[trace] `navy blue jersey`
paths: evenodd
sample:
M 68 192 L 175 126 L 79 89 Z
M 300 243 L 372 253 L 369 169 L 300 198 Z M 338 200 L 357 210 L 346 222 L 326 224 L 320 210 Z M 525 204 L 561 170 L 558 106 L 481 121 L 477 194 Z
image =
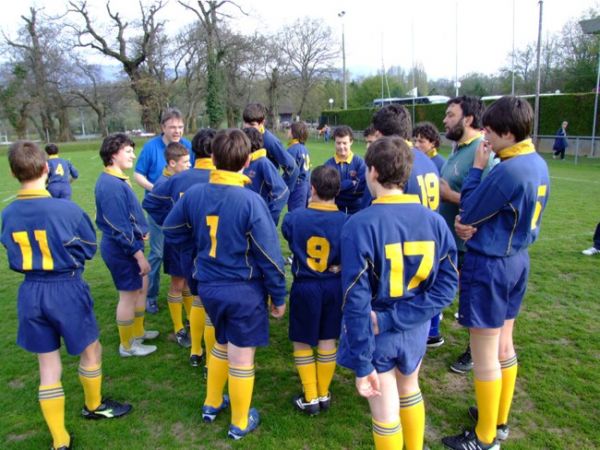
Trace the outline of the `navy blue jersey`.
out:
M 50 155 L 48 159 L 48 165 L 49 171 L 47 184 L 62 183 L 70 184 L 71 178 L 77 179 L 79 175 L 77 171 L 70 161 L 66 160 L 55 155 Z
M 267 130 L 262 129 L 263 135 L 263 145 L 267 152 L 268 157 L 278 170 L 280 166 L 283 171 L 283 179 L 289 190 L 292 190 L 296 182 L 298 176 L 299 170 L 291 155 L 287 152 L 277 137 Z
M 292 270 L 295 279 L 310 278 L 327 278 L 339 276 L 339 271 L 341 263 L 340 242 L 342 228 L 347 219 L 347 215 L 339 211 L 336 205 L 324 203 L 309 203 L 308 208 L 294 210 L 285 216 L 282 226 L 282 234 L 287 241 L 294 256 Z
M 404 189 L 404 193 L 417 195 L 424 206 L 434 211 L 438 211 L 440 203 L 439 178 L 439 172 L 437 168 L 430 158 L 418 150 L 412 147 L 413 157 L 413 166 L 407 183 Z M 363 209 L 372 203 L 372 197 L 367 188 L 361 201 Z
M 361 209 L 361 202 L 363 195 L 366 190 L 366 165 L 362 157 L 354 154 L 350 151 L 346 160 L 344 162 L 335 156 L 327 160 L 324 165 L 333 167 L 338 171 L 341 181 L 340 191 L 335 200 L 336 204 L 341 211 L 352 214 Z
M 286 292 L 285 288 L 284 265 L 277 231 L 265 203 L 258 194 L 242 186 L 250 181 L 245 175 L 226 171 L 216 170 L 211 173 L 209 183 L 194 186 L 187 190 L 185 194 L 176 204 L 165 220 L 163 229 L 166 243 L 177 246 L 194 246 L 197 254 L 194 263 L 193 277 L 200 283 L 259 280 L 263 283 L 274 304 L 278 306 L 284 304 Z
M 200 158 L 195 161 L 193 169 L 183 171 L 170 177 L 163 183 L 154 186 L 151 192 L 147 194 L 142 203 L 142 206 L 158 225 L 162 226 L 166 217 L 177 201 L 184 193 L 188 189 L 195 184 L 208 182 L 210 171 L 215 169 L 210 158 Z
M 536 152 L 531 139 L 527 139 L 501 151 L 499 155 L 502 161 L 491 170 L 487 177 L 482 180 L 483 171 L 472 167 L 463 183 L 461 194 L 460 209 L 461 223 L 476 226 L 478 231 L 466 244 L 468 249 L 488 256 L 507 256 L 512 255 L 526 248 L 535 241 L 539 233 L 541 218 L 549 197 L 549 175 L 546 163 Z
M 126 255 L 133 255 L 139 250 L 144 250 L 143 238 L 148 232 L 148 226 L 140 204 L 130 185 L 128 177 L 106 167 L 104 171 L 99 177 L 95 185 L 96 224 L 103 234 L 103 238 L 115 240 Z
M 348 220 L 342 230 L 342 285 L 344 293 L 343 320 L 341 339 L 347 341 L 339 345 L 346 350 L 339 354 L 338 363 L 355 371 L 357 376 L 364 376 L 375 370 L 372 362 L 375 342 L 370 315 L 371 310 L 376 311 L 380 333 L 390 330 L 409 330 L 431 319 L 452 302 L 458 284 L 458 274 L 456 268 L 456 248 L 453 237 L 441 216 L 423 207 L 416 195 L 388 195 L 374 200 L 370 207 L 357 213 Z
M 10 268 L 16 272 L 46 274 L 57 274 L 83 270 L 85 261 L 91 259 L 96 251 L 96 235 L 91 220 L 79 206 L 67 200 L 52 198 L 46 190 L 20 190 L 15 201 L 5 208 L 2 213 L 2 222 L 1 241 L 6 249 Z
M 288 152 L 293 158 L 299 170 L 298 182 L 310 181 L 310 157 L 307 149 L 304 144 L 295 139 L 289 142 Z
M 438 174 L 439 172 L 441 175 L 441 170 L 446 161 L 446 159 L 437 152 L 439 151 L 435 148 L 433 149 L 427 153 L 427 155 L 434 164 L 438 170 Z

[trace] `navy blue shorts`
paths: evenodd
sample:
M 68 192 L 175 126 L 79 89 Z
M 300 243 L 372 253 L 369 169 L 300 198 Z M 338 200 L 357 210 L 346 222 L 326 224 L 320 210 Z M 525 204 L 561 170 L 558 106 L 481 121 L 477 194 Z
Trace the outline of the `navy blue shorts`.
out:
M 431 321 L 427 321 L 411 329 L 400 331 L 389 331 L 375 336 L 375 349 L 372 363 L 378 373 L 383 373 L 396 368 L 405 376 L 412 374 L 417 368 L 425 354 L 426 350 L 426 345 Z
M 139 273 L 140 269 L 136 259 L 132 256 L 125 254 L 119 244 L 111 239 L 103 237 L 100 244 L 101 255 L 111 274 L 112 278 L 117 290 L 122 291 L 133 291 L 141 289 L 143 278 Z
M 185 249 L 179 252 L 180 266 L 187 269 L 185 272 L 185 276 L 188 287 L 193 296 L 198 296 L 198 291 L 197 287 L 198 281 L 192 277 L 195 271 L 194 260 L 194 249 Z
M 317 346 L 319 340 L 338 339 L 340 335 L 342 314 L 342 290 L 340 277 L 331 277 L 333 278 L 295 280 L 292 285 L 290 295 L 289 337 L 291 341 L 303 343 L 313 346 Z
M 198 283 L 198 294 L 215 329 L 216 341 L 220 344 L 224 345 L 230 342 L 239 347 L 255 347 L 269 345 L 269 323 L 267 307 L 267 295 L 262 283 L 258 281 L 243 282 Z
M 463 266 L 460 275 L 459 322 L 463 326 L 471 328 L 499 328 L 503 326 L 505 320 L 516 318 L 526 291 L 529 271 L 529 253 L 525 250 L 514 255 L 506 257 L 491 257 L 472 252 L 466 252 Z
M 183 278 L 186 276 L 185 270 L 181 264 L 182 261 L 180 253 L 174 246 L 165 243 L 163 250 L 163 265 L 164 273 L 173 276 Z M 187 266 L 191 268 L 191 266 Z
M 47 186 L 47 189 L 50 193 L 53 198 L 61 198 L 71 200 L 72 191 L 70 183 L 52 183 Z
M 60 349 L 62 336 L 69 355 L 79 355 L 100 336 L 93 308 L 93 302 L 88 285 L 78 274 L 57 275 L 40 277 L 28 275 L 19 288 L 18 295 L 18 327 L 17 344 L 26 350 L 33 353 L 47 353 Z

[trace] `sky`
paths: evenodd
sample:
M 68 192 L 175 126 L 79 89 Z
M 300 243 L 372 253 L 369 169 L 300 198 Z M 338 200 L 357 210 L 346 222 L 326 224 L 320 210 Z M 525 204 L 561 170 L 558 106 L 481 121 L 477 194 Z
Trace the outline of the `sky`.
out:
M 341 43 L 342 29 L 345 38 L 346 66 L 352 78 L 377 74 L 381 67 L 400 66 L 407 69 L 416 64 L 422 64 L 430 79 L 446 78 L 452 80 L 473 72 L 496 74 L 501 67 L 510 67 L 510 53 L 513 47 L 513 12 L 514 16 L 514 44 L 516 49 L 537 41 L 539 13 L 539 3 L 543 3 L 542 37 L 558 32 L 568 20 L 578 19 L 591 8 L 600 9 L 600 0 L 472 0 L 415 0 L 411 2 L 396 0 L 300 0 L 295 2 L 280 0 L 236 0 L 248 16 L 242 15 L 237 8 L 230 5 L 223 9 L 233 17 L 230 22 L 232 29 L 249 34 L 257 30 L 261 32 L 273 32 L 283 26 L 290 25 L 299 17 L 308 16 L 324 19 Z M 27 15 L 30 7 L 43 5 L 48 15 L 65 11 L 68 2 L 64 0 L 24 0 L 17 2 L 4 2 L 0 19 L 0 30 L 12 37 L 23 23 L 21 15 Z M 194 15 L 173 0 L 168 0 L 159 17 L 168 20 L 167 29 L 175 30 L 194 20 Z M 138 0 L 113 0 L 111 5 L 125 17 L 132 20 L 139 16 Z M 106 19 L 105 0 L 87 0 L 88 7 L 98 23 Z M 342 67 L 341 51 L 337 66 Z M 337 16 L 341 11 L 346 11 L 342 19 Z M 194 6 L 197 0 L 186 0 Z M 108 59 L 107 64 L 115 64 Z

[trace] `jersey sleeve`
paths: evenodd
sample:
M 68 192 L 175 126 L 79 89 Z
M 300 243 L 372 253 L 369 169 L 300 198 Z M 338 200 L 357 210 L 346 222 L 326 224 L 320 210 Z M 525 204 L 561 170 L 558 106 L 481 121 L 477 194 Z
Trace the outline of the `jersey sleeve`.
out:
M 127 202 L 127 197 L 125 192 L 115 192 L 114 195 L 103 195 L 99 200 L 103 217 L 103 219 L 112 230 L 111 238 L 116 240 L 124 250 L 126 254 L 131 255 L 135 254 L 139 250 L 144 250 L 144 243 L 136 239 L 133 226 L 130 219 L 131 212 L 128 207 Z
M 70 174 L 73 179 L 77 179 L 79 176 L 79 174 L 77 170 L 70 161 L 69 163 L 69 168 Z
M 163 225 L 163 233 L 165 238 L 165 242 L 173 246 L 178 249 L 185 248 L 194 248 L 195 246 L 192 227 L 188 217 L 188 212 L 190 207 L 189 197 L 184 196 L 173 207 L 164 220 Z
M 151 171 L 151 163 L 149 155 L 150 155 L 150 150 L 147 148 L 143 148 L 136 162 L 135 168 L 135 172 L 145 176 L 147 179 Z
M 286 203 L 290 192 L 286 184 L 273 165 L 269 163 L 264 165 L 263 179 L 269 188 L 268 199 L 268 206 L 271 216 L 275 222 L 277 222 L 282 210 Z
M 73 238 L 64 244 L 65 249 L 78 261 L 91 260 L 95 254 L 97 249 L 96 233 L 92 223 L 89 217 L 85 212 L 81 211 L 81 219 L 75 228 Z
M 506 196 L 498 184 L 494 182 L 493 174 L 490 174 L 483 182 L 482 179 L 483 170 L 476 168 L 471 168 L 464 180 L 461 192 L 460 209 L 461 223 L 475 226 L 493 216 L 501 210 L 509 200 L 509 196 Z
M 169 179 L 168 181 L 159 184 L 155 184 L 153 189 L 145 196 L 142 205 L 143 209 L 151 216 L 158 225 L 162 226 L 168 214 L 174 206 L 173 200 L 170 194 L 171 183 Z
M 282 176 L 285 183 L 288 187 L 291 190 L 295 184 L 299 174 L 299 169 L 291 155 L 285 149 L 279 140 L 271 134 L 264 133 L 266 138 L 265 147 L 271 154 L 271 156 L 283 170 Z

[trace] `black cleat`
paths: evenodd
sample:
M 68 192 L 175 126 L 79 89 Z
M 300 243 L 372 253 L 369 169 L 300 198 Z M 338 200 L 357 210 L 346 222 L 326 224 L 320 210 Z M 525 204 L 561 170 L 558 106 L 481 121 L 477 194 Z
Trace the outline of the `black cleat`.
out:
M 304 395 L 301 394 L 293 398 L 293 404 L 296 409 L 310 416 L 318 415 L 320 411 L 320 404 L 318 398 L 311 401 L 305 401 Z
M 442 442 L 446 448 L 457 450 L 500 450 L 500 446 L 496 440 L 489 444 L 485 444 L 480 441 L 479 440 L 474 430 L 470 431 L 465 431 L 459 435 L 446 437 L 442 438 Z
M 84 406 L 81 413 L 84 418 L 94 420 L 116 418 L 121 417 L 129 413 L 132 409 L 132 405 L 126 403 L 122 403 L 109 399 L 103 399 L 103 400 L 99 407 L 93 411 L 89 411 L 86 406 Z
M 504 441 L 508 439 L 510 430 L 508 424 L 503 424 L 501 425 L 497 425 L 497 430 L 496 439 L 500 441 Z M 478 421 L 478 409 L 474 406 L 470 406 L 468 409 L 469 416 L 476 422 Z
M 465 374 L 472 370 L 473 364 L 470 347 L 464 352 L 464 353 L 460 355 L 456 361 L 450 365 L 450 368 L 453 372 L 461 374 Z
M 204 364 L 205 358 L 204 354 L 200 355 L 192 354 L 189 358 L 189 363 L 191 367 L 198 367 L 203 364 Z

